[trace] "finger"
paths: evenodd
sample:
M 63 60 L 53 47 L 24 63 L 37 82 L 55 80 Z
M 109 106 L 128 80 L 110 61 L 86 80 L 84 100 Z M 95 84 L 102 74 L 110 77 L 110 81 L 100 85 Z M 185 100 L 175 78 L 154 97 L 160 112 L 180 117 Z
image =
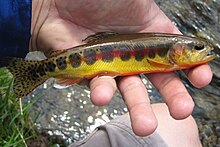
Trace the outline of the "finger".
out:
M 157 121 L 155 116 L 152 110 L 148 96 L 148 94 L 146 88 L 142 82 L 139 76 L 130 76 L 128 77 L 124 77 L 120 80 L 118 85 L 119 89 L 121 92 L 130 114 L 132 126 L 132 128 L 135 134 L 141 136 L 145 136 L 150 134 L 156 129 L 157 125 Z
M 211 82 L 212 78 L 212 74 L 213 76 L 210 66 L 208 64 L 205 64 L 201 65 L 192 69 L 190 69 L 184 70 L 184 72 L 187 76 L 189 80 L 195 87 L 199 88 L 203 87 L 207 85 Z
M 90 83 L 91 95 L 90 93 L 92 103 L 98 106 L 102 106 L 108 104 L 113 96 L 117 88 L 115 80 L 113 78 L 97 77 L 95 78 L 93 78 Z
M 159 92 L 168 106 L 171 116 L 176 119 L 183 119 L 189 116 L 192 112 L 194 107 L 194 103 L 192 99 L 187 90 L 180 79 L 172 72 L 170 73 L 160 73 L 148 74 L 147 76 Z

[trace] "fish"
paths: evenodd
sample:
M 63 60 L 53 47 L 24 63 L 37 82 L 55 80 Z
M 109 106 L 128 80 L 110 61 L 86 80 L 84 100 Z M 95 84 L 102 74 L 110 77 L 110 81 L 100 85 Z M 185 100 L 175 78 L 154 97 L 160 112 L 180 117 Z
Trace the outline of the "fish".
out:
M 51 51 L 45 53 L 48 58 L 42 61 L 32 60 L 27 60 L 20 58 L 11 57 L 0 59 L 0 65 L 6 67 L 11 72 L 14 77 L 13 88 L 16 97 L 19 98 L 26 96 L 37 87 L 50 78 L 56 78 L 57 84 L 66 86 L 81 82 L 82 80 L 89 79 L 99 76 L 108 76 L 112 77 L 159 72 L 168 72 L 190 68 L 206 63 L 214 59 L 215 55 L 210 52 L 213 50 L 213 45 L 206 40 L 201 38 L 194 37 L 177 34 L 151 33 L 140 33 L 120 34 L 113 32 L 102 32 L 89 36 L 83 40 L 82 44 L 65 50 Z

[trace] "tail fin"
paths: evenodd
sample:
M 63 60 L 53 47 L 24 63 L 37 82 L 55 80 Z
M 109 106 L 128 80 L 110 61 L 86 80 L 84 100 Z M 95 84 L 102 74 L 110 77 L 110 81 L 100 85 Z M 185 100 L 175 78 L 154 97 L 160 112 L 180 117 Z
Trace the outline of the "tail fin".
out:
M 0 65 L 3 66 L 4 66 L 13 74 L 14 78 L 13 89 L 16 97 L 19 98 L 20 98 L 27 95 L 28 94 L 38 86 L 44 82 L 49 78 L 46 71 L 46 66 L 44 63 L 44 61 L 37 61 L 25 60 L 21 58 L 6 58 L 4 59 L 0 59 Z

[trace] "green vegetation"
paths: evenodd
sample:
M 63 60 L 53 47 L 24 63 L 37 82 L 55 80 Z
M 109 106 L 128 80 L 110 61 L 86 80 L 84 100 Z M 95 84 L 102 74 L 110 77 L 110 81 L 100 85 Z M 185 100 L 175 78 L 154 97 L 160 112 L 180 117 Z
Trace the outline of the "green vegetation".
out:
M 1 68 L 0 71 L 0 146 L 3 147 L 9 147 L 11 146 L 16 147 L 20 147 L 27 146 L 26 141 L 36 137 L 36 132 L 32 121 L 30 121 L 29 116 L 32 112 L 30 110 L 31 106 L 36 100 L 33 102 L 25 106 L 22 111 L 24 115 L 21 115 L 19 99 L 15 98 L 11 90 L 12 80 L 12 75 L 6 70 Z

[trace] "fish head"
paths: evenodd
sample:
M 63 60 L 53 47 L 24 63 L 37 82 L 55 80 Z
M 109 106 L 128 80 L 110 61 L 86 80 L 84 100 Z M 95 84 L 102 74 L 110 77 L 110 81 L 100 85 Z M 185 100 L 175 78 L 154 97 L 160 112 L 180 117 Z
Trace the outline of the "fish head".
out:
M 185 39 L 181 39 L 177 40 L 169 51 L 169 59 L 170 63 L 177 65 L 177 66 L 185 68 L 206 63 L 212 60 L 216 57 L 211 51 L 215 49 L 214 48 L 213 45 L 206 40 L 205 39 L 197 38 L 183 38 Z

